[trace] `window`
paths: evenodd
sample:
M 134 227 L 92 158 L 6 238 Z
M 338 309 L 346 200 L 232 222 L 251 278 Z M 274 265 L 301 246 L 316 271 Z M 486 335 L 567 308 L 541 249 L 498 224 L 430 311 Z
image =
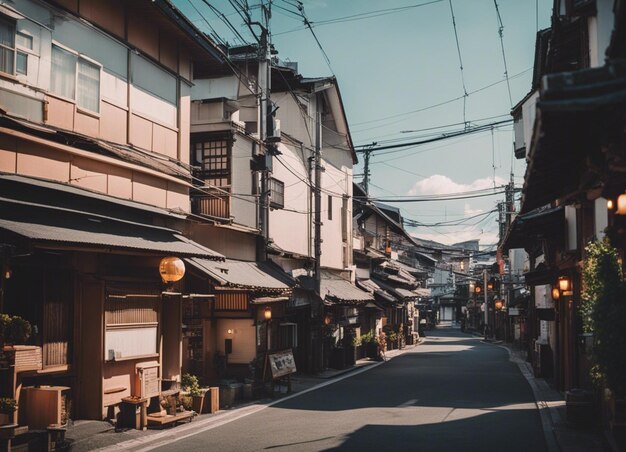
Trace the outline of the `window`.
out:
M 9 74 L 14 74 L 15 58 L 15 22 L 4 17 L 0 17 L 0 71 Z
M 332 196 L 330 195 L 328 195 L 328 220 L 332 220 L 333 219 L 332 210 Z
M 105 302 L 105 325 L 104 358 L 108 361 L 133 357 L 149 356 L 158 354 L 158 331 L 159 305 L 160 295 L 147 289 L 136 288 L 139 295 L 124 295 L 116 288 L 109 288 L 109 293 Z
M 284 208 L 284 183 L 272 177 L 269 182 L 270 196 L 270 207 L 277 208 Z
M 53 45 L 52 50 L 52 62 L 51 91 L 56 94 L 76 101 L 77 106 L 98 113 L 99 111 L 100 89 L 100 66 L 92 63 L 74 53 Z
M 194 144 L 195 159 L 197 164 L 202 167 L 202 173 L 201 178 L 213 185 L 222 187 L 230 185 L 230 144 L 228 139 L 223 138 L 208 141 L 198 142 Z

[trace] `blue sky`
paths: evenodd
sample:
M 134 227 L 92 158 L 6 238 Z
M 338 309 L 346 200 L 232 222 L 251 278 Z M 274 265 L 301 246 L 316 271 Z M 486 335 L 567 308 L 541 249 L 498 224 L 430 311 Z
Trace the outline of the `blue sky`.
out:
M 310 31 L 303 26 L 302 19 L 284 9 L 296 12 L 294 0 L 275 0 L 271 24 L 274 44 L 282 60 L 298 61 L 300 73 L 307 77 L 331 75 L 331 69 L 338 79 L 355 145 L 394 139 L 416 139 L 434 131 L 423 130 L 450 124 L 462 123 L 435 131 L 458 130 L 464 121 L 462 99 L 416 113 L 410 113 L 463 96 L 463 85 L 449 1 L 413 0 L 304 0 L 304 10 L 330 60 L 330 69 Z M 512 167 L 516 184 L 521 185 L 525 168 L 524 162 L 512 159 L 512 126 L 505 126 L 494 130 L 438 142 L 384 155 L 372 155 L 370 195 L 377 197 L 451 193 L 493 187 L 494 170 L 496 186 L 508 180 Z M 452 0 L 463 67 L 463 76 L 468 94 L 494 83 L 499 83 L 467 97 L 465 119 L 479 124 L 507 118 L 511 107 L 505 77 L 494 0 Z M 503 36 L 513 105 L 530 90 L 536 30 L 549 27 L 552 0 L 497 0 L 503 26 Z M 427 224 L 460 219 L 491 211 L 504 195 L 455 201 L 400 204 L 405 217 Z M 423 226 L 409 229 L 413 235 L 449 244 L 474 238 L 485 245 L 497 242 L 496 214 L 472 218 L 463 225 L 450 227 Z M 202 30 L 208 31 L 207 21 L 224 39 L 233 44 L 240 43 L 219 17 L 202 0 L 175 0 L 175 4 Z M 220 0 L 209 3 L 225 15 L 247 40 L 253 40 L 229 1 Z M 317 22 L 375 11 L 419 5 L 364 20 L 351 20 L 325 25 Z M 257 1 L 250 0 L 251 12 L 258 15 Z M 361 162 L 355 169 L 355 175 L 362 172 Z M 412 133 L 400 133 L 409 130 L 422 130 Z

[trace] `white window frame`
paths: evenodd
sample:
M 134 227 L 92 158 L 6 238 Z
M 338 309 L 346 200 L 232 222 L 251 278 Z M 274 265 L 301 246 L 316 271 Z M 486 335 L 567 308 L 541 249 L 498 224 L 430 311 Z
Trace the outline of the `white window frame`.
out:
M 78 111 L 94 116 L 98 117 L 100 116 L 102 97 L 102 70 L 103 66 L 98 62 L 55 41 L 52 42 L 52 47 L 56 47 L 69 53 L 76 57 L 76 68 L 74 72 L 74 98 L 70 98 L 56 93 L 50 90 L 50 94 L 58 98 L 69 101 L 75 104 Z M 97 67 L 99 72 L 98 104 L 98 111 L 93 111 L 78 104 L 77 95 L 78 97 L 78 64 L 81 59 Z M 50 75 L 52 78 L 52 69 Z
M 17 19 L 7 16 L 3 14 L 0 14 L 0 19 L 1 19 L 13 25 L 13 47 L 5 46 L 7 45 L 0 44 L 0 48 L 9 50 L 13 52 L 13 63 L 12 72 L 7 72 L 3 70 L 0 70 L 0 73 L 14 77 L 15 77 L 16 73 L 16 60 L 17 50 L 16 45 L 17 23 Z

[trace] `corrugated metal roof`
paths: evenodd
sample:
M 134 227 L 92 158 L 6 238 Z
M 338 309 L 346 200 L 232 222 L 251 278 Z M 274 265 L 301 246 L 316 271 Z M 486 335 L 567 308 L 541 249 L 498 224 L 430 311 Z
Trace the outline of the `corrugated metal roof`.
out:
M 320 296 L 325 300 L 333 302 L 353 304 L 365 304 L 370 301 L 374 300 L 373 294 L 360 289 L 350 282 L 328 271 L 321 271 Z
M 211 260 L 197 258 L 185 259 L 190 264 L 207 275 L 221 286 L 246 289 L 251 290 L 281 292 L 289 292 L 296 282 L 278 267 L 268 262 L 256 262 L 240 261 L 227 259 L 224 261 L 218 262 Z
M 360 280 L 357 280 L 357 285 L 363 289 L 380 297 L 386 301 L 393 303 L 397 300 L 390 294 L 384 290 L 379 287 L 375 282 L 370 279 L 364 279 Z
M 200 256 L 216 259 L 222 259 L 221 255 L 170 230 L 163 228 L 157 228 L 84 215 L 73 215 L 69 213 L 65 215 L 50 215 L 46 217 L 33 218 L 29 220 L 0 219 L 0 232 L 6 231 L 28 239 L 46 244 L 58 244 L 70 246 L 129 249 L 157 252 L 161 254 L 184 256 Z

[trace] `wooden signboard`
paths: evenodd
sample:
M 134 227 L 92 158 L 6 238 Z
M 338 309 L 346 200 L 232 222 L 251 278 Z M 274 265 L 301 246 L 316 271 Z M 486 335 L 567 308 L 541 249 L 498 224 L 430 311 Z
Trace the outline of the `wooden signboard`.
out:
M 297 371 L 292 349 L 284 351 L 275 353 L 269 355 L 269 361 L 272 377 L 274 379 L 275 379 L 289 375 Z
M 139 394 L 134 394 L 144 398 L 148 398 L 156 396 L 160 394 L 159 366 L 158 362 L 154 361 L 153 362 L 141 363 L 136 365 L 137 374 L 136 388 L 139 388 Z

